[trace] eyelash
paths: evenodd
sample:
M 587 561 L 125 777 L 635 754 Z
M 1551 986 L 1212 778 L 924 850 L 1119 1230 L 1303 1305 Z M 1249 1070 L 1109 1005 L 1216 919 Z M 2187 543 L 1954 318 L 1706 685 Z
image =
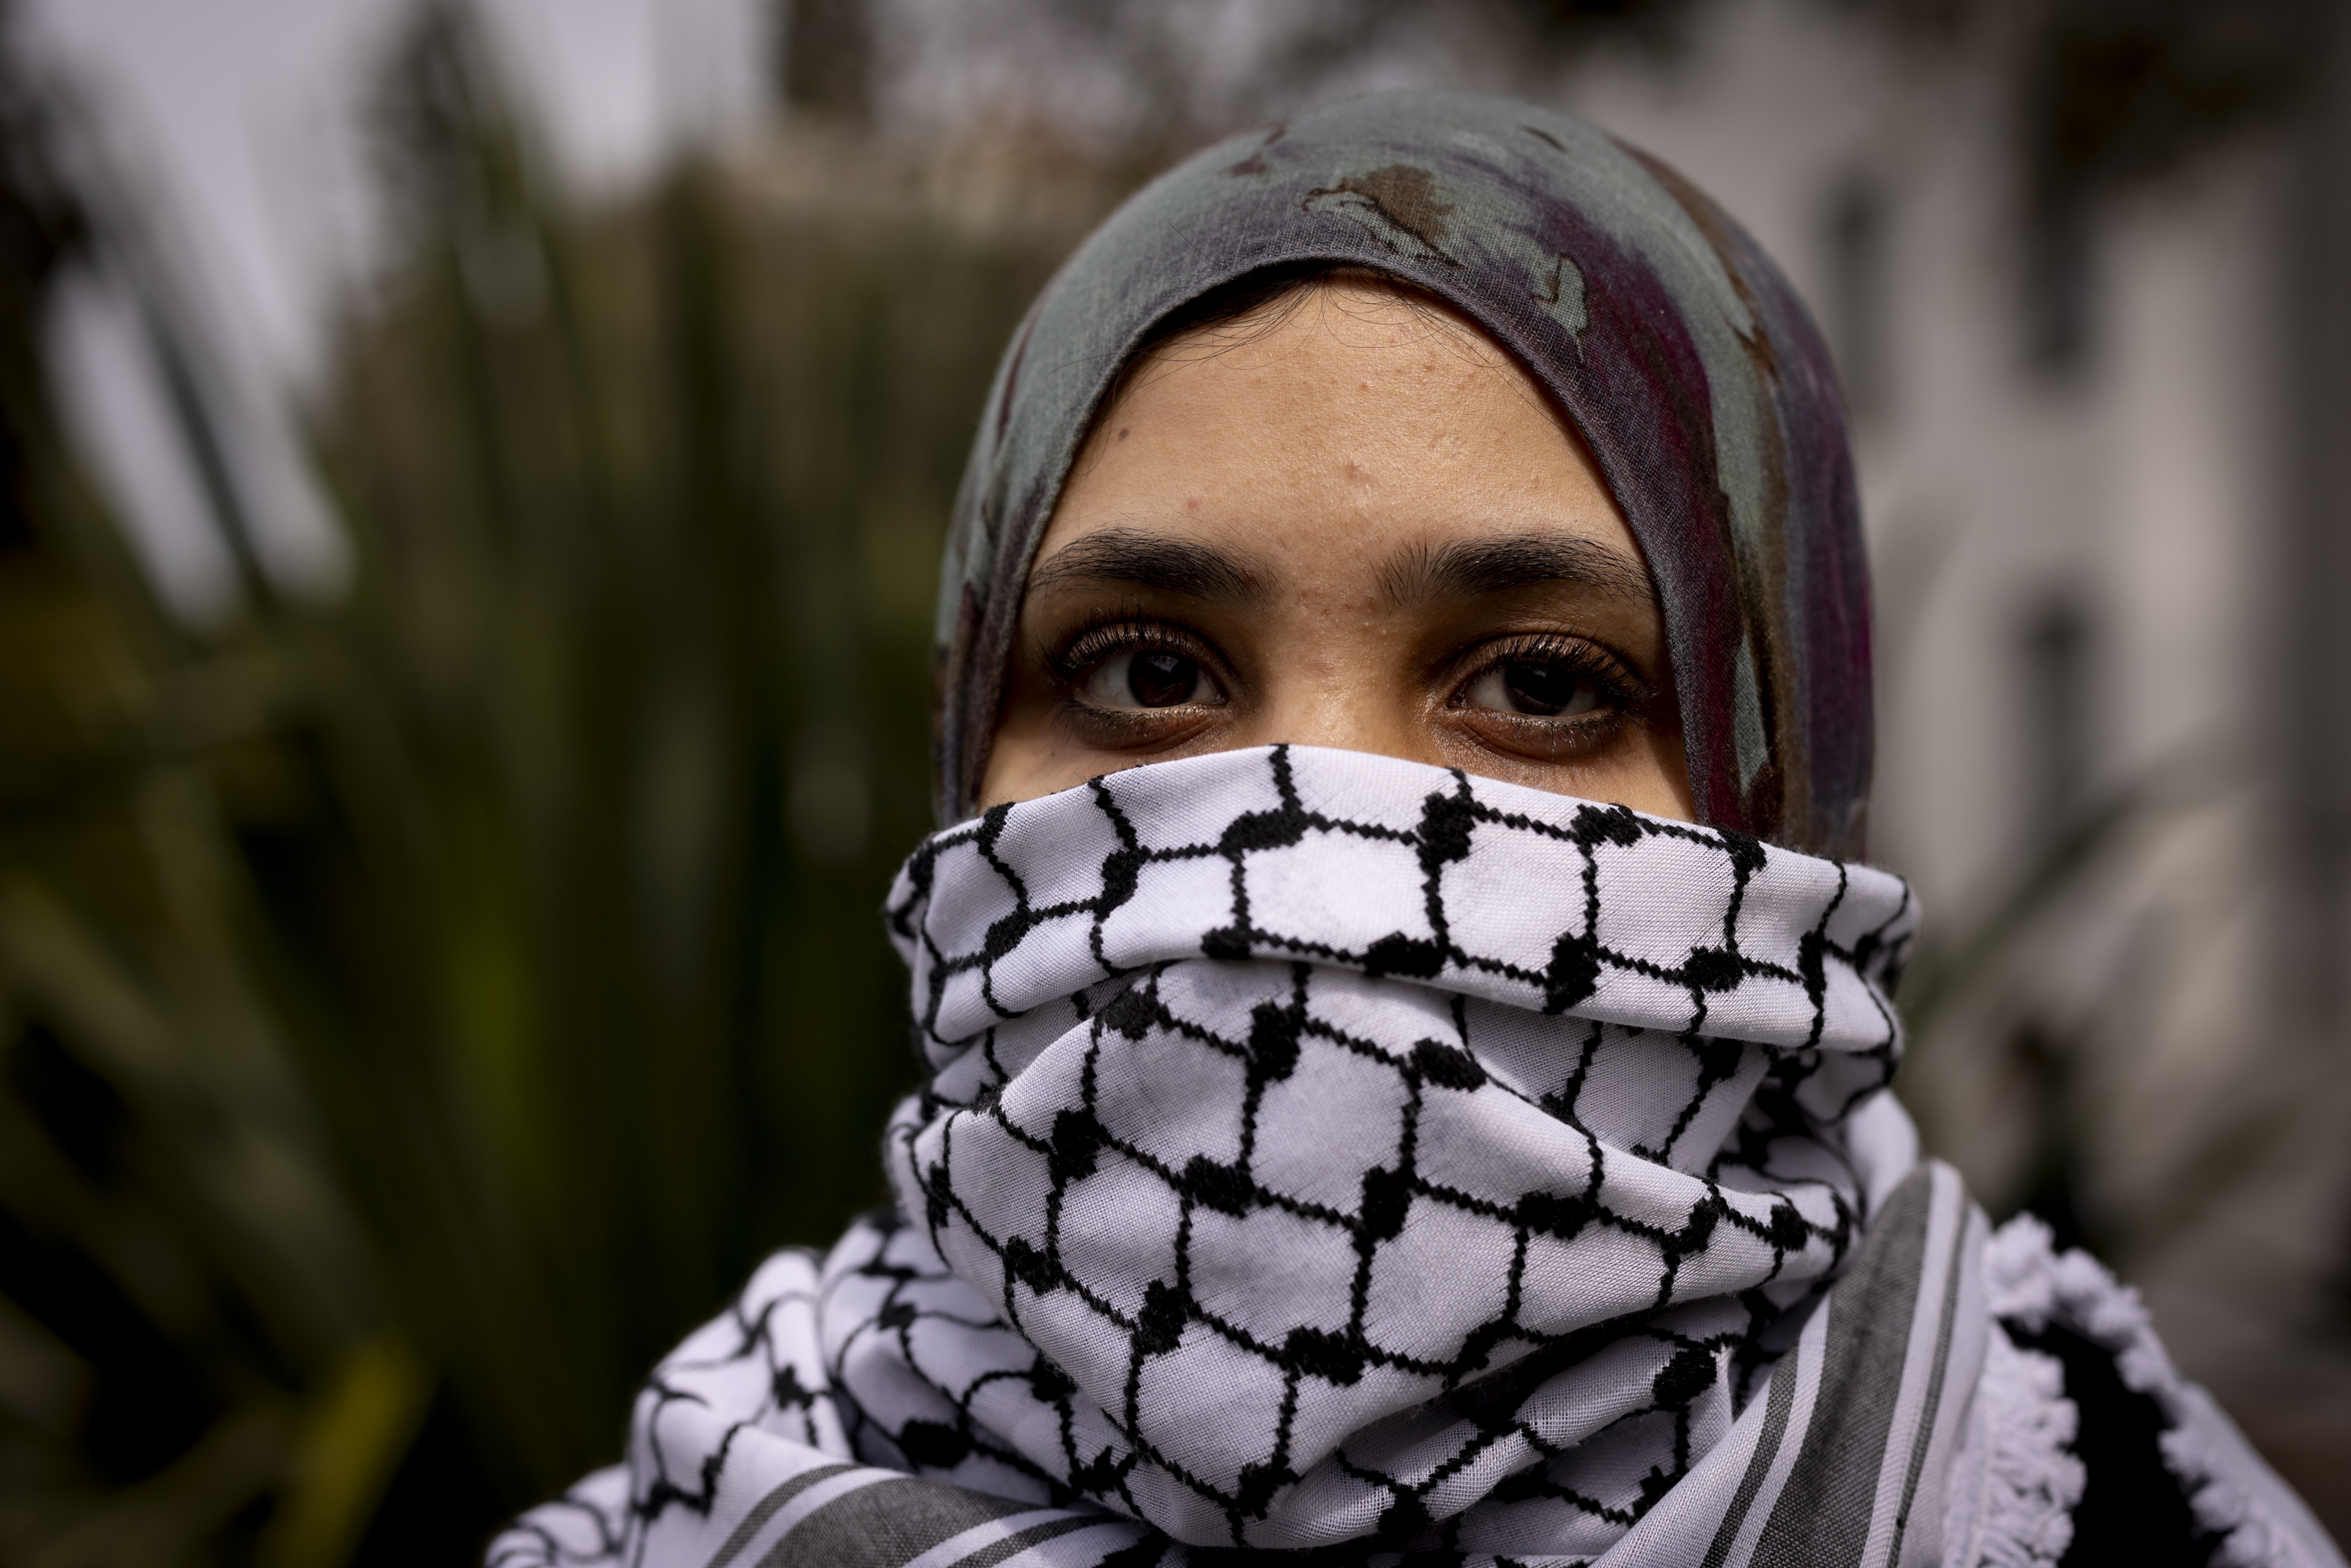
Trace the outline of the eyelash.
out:
M 1549 663 L 1563 665 L 1592 685 L 1604 706 L 1597 711 L 1566 719 L 1482 712 L 1486 719 L 1553 734 L 1582 733 L 1589 745 L 1615 725 L 1636 720 L 1653 695 L 1646 683 L 1610 652 L 1584 639 L 1548 631 L 1509 636 L 1465 650 L 1453 659 L 1447 707 L 1463 708 L 1468 687 L 1493 669 L 1513 663 Z M 1042 662 L 1074 718 L 1080 709 L 1089 723 L 1143 730 L 1156 722 L 1145 716 L 1097 708 L 1076 696 L 1076 689 L 1093 668 L 1119 653 L 1153 649 L 1175 652 L 1196 661 L 1220 681 L 1228 680 L 1220 656 L 1206 640 L 1184 628 L 1129 612 L 1105 612 L 1042 653 Z
M 1087 624 L 1045 653 L 1043 662 L 1056 685 L 1072 688 L 1095 666 L 1118 653 L 1156 648 L 1184 654 L 1213 671 L 1221 667 L 1211 648 L 1199 639 L 1165 622 L 1128 614 Z
M 1566 722 L 1584 724 L 1605 721 L 1636 713 L 1650 695 L 1647 686 L 1619 660 L 1587 641 L 1552 632 L 1538 632 L 1519 635 L 1483 644 L 1464 655 L 1453 682 L 1454 694 L 1447 705 L 1458 704 L 1468 687 L 1483 675 L 1499 667 L 1516 663 L 1547 663 L 1563 665 L 1592 685 L 1605 706 L 1604 711 Z M 1518 716 L 1538 724 L 1559 724 L 1560 720 Z

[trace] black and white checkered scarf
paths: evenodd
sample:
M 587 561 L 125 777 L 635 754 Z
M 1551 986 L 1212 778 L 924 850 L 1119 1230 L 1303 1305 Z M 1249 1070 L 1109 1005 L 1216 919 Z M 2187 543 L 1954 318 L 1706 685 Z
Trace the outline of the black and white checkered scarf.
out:
M 837 1357 L 858 1448 L 960 1484 L 1049 1499 L 1066 1488 L 1190 1543 L 1293 1547 L 1436 1533 L 1486 1552 L 1595 1554 L 1720 1440 L 1788 1316 L 1834 1273 L 1862 1229 L 1869 1178 L 1844 1136 L 1852 1108 L 1886 1084 L 1898 1037 L 1883 983 L 1911 932 L 1911 904 L 1896 878 L 1776 851 L 1753 839 L 1357 754 L 1276 747 L 1136 770 L 939 834 L 907 865 L 890 917 L 914 971 L 918 1028 L 936 1076 L 890 1129 L 889 1174 L 908 1225 L 838 1274 L 827 1305 L 857 1322 Z
M 778 1254 L 735 1308 L 665 1361 L 639 1403 L 628 1463 L 525 1519 L 492 1562 L 1138 1568 L 1217 1562 L 1235 1548 L 1309 1549 L 1311 1562 L 1885 1564 L 1937 1560 L 1949 1488 L 1987 1354 L 1982 1221 L 1884 1092 L 1900 1042 L 1887 991 L 1916 918 L 1900 881 L 1722 831 L 1364 754 L 1275 747 L 1142 768 L 961 824 L 929 840 L 904 868 L 888 905 L 934 1077 L 896 1112 L 885 1140 L 895 1211 L 859 1222 L 828 1255 Z M 2015 1428 L 2051 1427 L 2050 1400 L 2020 1383 Z M 2063 1527 L 2062 1445 L 2036 1484 Z

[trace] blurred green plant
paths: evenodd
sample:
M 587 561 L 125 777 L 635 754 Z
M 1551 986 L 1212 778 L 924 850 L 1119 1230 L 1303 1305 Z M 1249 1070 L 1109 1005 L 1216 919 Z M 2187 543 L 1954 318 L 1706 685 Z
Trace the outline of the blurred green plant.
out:
M 629 1394 L 646 1366 L 782 1240 L 820 1241 L 881 1193 L 875 1147 L 888 1102 L 911 1081 L 899 972 L 876 915 L 890 871 L 927 825 L 928 629 L 938 537 L 995 352 L 1070 234 L 977 233 L 872 174 L 872 155 L 842 141 L 803 147 L 791 169 L 690 160 L 642 201 L 586 213 L 557 198 L 458 8 L 420 9 L 386 74 L 377 117 L 403 255 L 376 301 L 350 318 L 314 443 L 355 560 L 348 588 L 322 604 L 273 584 L 248 529 L 197 333 L 161 294 L 141 300 L 182 441 L 243 571 L 244 612 L 223 629 L 193 632 L 161 612 L 63 439 L 38 360 L 45 316 L 61 283 L 127 243 L 58 171 L 53 103 L 12 67 L 0 106 L 0 1560 L 41 1564 L 455 1561 L 499 1517 L 614 1458 Z

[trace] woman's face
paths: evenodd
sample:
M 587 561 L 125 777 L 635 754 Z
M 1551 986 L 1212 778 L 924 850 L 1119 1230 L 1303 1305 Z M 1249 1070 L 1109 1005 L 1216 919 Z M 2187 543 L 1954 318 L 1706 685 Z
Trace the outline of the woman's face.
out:
M 1030 799 L 1141 763 L 1282 741 L 1384 754 L 1688 820 L 1694 813 L 1656 595 L 1638 549 L 1582 443 L 1511 358 L 1464 318 L 1375 286 L 1328 281 L 1235 324 L 1175 340 L 1130 378 L 1075 465 L 1031 570 L 981 795 L 983 806 Z

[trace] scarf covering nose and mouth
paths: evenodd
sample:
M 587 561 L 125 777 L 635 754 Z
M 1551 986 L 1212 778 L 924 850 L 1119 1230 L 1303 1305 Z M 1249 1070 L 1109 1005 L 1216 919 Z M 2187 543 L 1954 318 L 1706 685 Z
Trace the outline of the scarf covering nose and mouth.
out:
M 888 904 L 933 1076 L 893 1117 L 884 1155 L 896 1204 L 856 1224 L 828 1255 L 778 1253 L 732 1309 L 666 1358 L 638 1399 L 625 1467 L 600 1473 L 502 1536 L 493 1563 L 633 1563 L 679 1568 L 1176 1568 L 1287 1548 L 1302 1563 L 1800 1564 L 1896 1563 L 1912 1513 L 1935 1535 L 1964 1398 L 1984 1362 L 1982 1291 L 1960 1286 L 1983 1229 L 1948 1169 L 1919 1166 L 1908 1122 L 1884 1092 L 1900 1041 L 1886 992 L 1916 915 L 1899 880 L 1713 830 L 1377 756 L 1276 747 L 1143 767 L 967 822 L 931 838 L 903 869 Z
M 906 1252 L 946 1266 L 925 1282 L 900 1279 L 884 1239 L 865 1267 L 834 1270 L 822 1321 L 860 1451 L 987 1491 L 1084 1497 L 1190 1544 L 1293 1548 L 1436 1534 L 1468 1551 L 1576 1555 L 1601 1552 L 1721 1439 L 1791 1323 L 1855 1246 L 1870 1200 L 1900 1176 L 1847 1136 L 1853 1110 L 1886 1086 L 1899 1041 L 1886 984 L 1911 936 L 1914 906 L 1898 879 L 1705 829 L 1384 758 L 1280 747 L 1137 768 L 938 834 L 908 862 L 889 904 L 935 1078 L 893 1121 L 887 1155 Z

